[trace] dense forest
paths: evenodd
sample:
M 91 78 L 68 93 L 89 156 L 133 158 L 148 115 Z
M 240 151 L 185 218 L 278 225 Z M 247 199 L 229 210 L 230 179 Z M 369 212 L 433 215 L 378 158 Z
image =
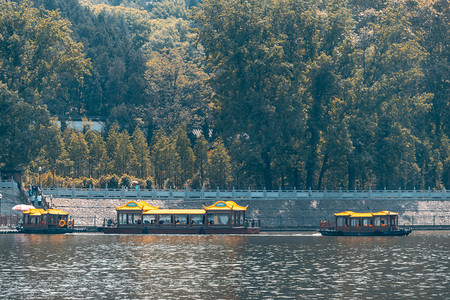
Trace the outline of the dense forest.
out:
M 0 0 L 0 168 L 26 168 L 26 182 L 37 182 L 38 167 L 42 169 L 39 177 L 43 185 L 116 187 L 137 180 L 142 187 L 268 188 L 359 189 L 378 188 L 442 188 L 450 186 L 449 5 L 447 0 L 157 0 Z M 67 127 L 67 121 L 83 117 L 84 130 L 80 132 Z M 92 130 L 92 118 L 106 121 L 106 131 L 101 133 Z

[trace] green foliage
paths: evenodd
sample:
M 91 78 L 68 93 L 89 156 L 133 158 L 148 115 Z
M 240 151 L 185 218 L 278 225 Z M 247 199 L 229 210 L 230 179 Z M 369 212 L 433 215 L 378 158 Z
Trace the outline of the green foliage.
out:
M 231 174 L 231 159 L 222 141 L 220 139 L 214 143 L 211 151 L 208 157 L 208 172 L 209 184 L 212 188 L 216 187 L 223 188 L 229 187 L 232 179 Z
M 132 179 L 129 175 L 125 174 L 123 174 L 120 178 L 120 183 L 119 183 L 121 187 L 125 187 L 127 188 L 131 187 L 131 183 Z
M 441 188 L 450 186 L 450 119 L 448 45 L 449 3 L 443 0 L 424 2 L 284 0 L 206 0 L 196 8 L 199 1 L 165 0 L 150 2 L 139 0 L 120 0 L 14 1 L 0 0 L 0 140 L 0 167 L 26 167 L 32 175 L 42 168 L 41 180 L 47 185 L 86 186 L 92 183 L 116 188 L 120 186 L 122 174 L 126 180 L 139 180 L 141 187 L 219 187 L 314 188 Z M 109 131 L 103 135 L 89 128 L 90 121 L 85 117 L 83 132 L 53 126 L 57 118 L 63 124 L 72 114 L 103 116 Z M 200 128 L 204 131 L 195 139 L 192 131 Z
M 182 187 L 185 186 L 188 180 L 193 177 L 195 157 L 188 138 L 186 133 L 186 129 L 182 126 L 177 129 L 174 133 L 173 141 L 175 145 L 175 150 L 178 155 L 180 163 L 179 168 L 179 174 L 177 180 L 176 186 Z

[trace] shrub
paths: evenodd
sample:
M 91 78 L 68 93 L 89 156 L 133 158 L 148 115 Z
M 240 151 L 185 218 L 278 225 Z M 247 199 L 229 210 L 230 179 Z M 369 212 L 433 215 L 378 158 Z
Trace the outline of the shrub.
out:
M 111 188 L 115 189 L 119 188 L 119 182 L 120 178 L 115 174 L 113 176 L 112 174 L 108 182 L 108 187 Z
M 149 178 L 145 180 L 146 187 L 144 188 L 148 189 L 152 189 L 153 187 L 153 182 L 151 178 Z
M 131 186 L 131 182 L 132 180 L 130 176 L 126 174 L 123 174 L 121 178 L 120 179 L 120 186 L 123 187 L 129 187 Z

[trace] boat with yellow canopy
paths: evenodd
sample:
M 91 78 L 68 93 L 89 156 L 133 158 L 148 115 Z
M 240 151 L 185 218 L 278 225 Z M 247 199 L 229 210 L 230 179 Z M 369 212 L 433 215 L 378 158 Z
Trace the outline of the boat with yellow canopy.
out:
M 114 233 L 119 234 L 256 234 L 260 232 L 259 221 L 254 219 L 250 220 L 245 217 L 247 208 L 239 205 L 232 201 L 218 201 L 214 204 L 210 206 L 204 206 L 199 209 L 162 209 L 158 207 L 154 207 L 143 201 L 129 201 L 124 205 L 116 208 L 117 214 L 117 218 L 116 222 L 110 220 L 98 229 L 108 234 Z
M 23 219 L 22 226 L 18 229 L 24 233 L 34 233 L 57 234 L 62 233 L 73 232 L 73 227 L 74 223 L 73 219 L 69 219 L 69 213 L 66 212 L 59 209 L 50 209 L 46 210 L 39 208 L 35 208 L 23 212 Z
M 405 236 L 411 233 L 412 229 L 399 226 L 398 221 L 398 213 L 385 210 L 383 211 L 372 213 L 361 213 L 349 211 L 346 211 L 334 214 L 335 220 L 331 222 L 329 221 L 321 221 L 319 232 L 325 236 Z

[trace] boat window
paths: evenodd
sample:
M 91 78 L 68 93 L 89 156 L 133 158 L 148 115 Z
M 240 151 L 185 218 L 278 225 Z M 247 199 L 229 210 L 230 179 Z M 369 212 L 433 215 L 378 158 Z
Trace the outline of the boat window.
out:
M 244 212 L 240 212 L 239 215 L 239 223 L 236 225 L 242 225 L 244 224 L 245 214 Z
M 379 217 L 375 217 L 374 221 L 374 225 L 377 226 L 381 226 L 381 218 Z
M 211 225 L 225 225 L 229 224 L 230 220 L 230 214 L 226 213 L 218 213 L 216 214 L 208 215 L 208 223 Z
M 389 225 L 394 226 L 396 225 L 396 218 L 395 217 L 391 217 L 391 224 Z
M 188 215 L 174 215 L 175 223 L 177 225 L 185 225 L 189 223 Z
M 124 224 L 128 223 L 126 221 L 126 214 L 119 214 L 119 224 Z
M 135 215 L 133 214 L 128 214 L 128 220 L 127 224 L 135 224 Z
M 146 224 L 156 224 L 156 215 L 143 215 L 143 223 Z
M 172 224 L 172 215 L 159 215 L 159 224 L 163 225 L 167 225 Z
M 353 227 L 357 227 L 361 226 L 361 219 L 359 218 L 352 218 L 351 221 L 351 226 Z
M 203 225 L 204 219 L 204 215 L 191 215 L 191 224 L 194 225 Z
M 344 226 L 344 218 L 342 217 L 337 217 L 337 226 L 341 227 Z
M 372 223 L 372 219 L 370 218 L 363 218 L 363 226 L 370 226 L 374 225 Z

